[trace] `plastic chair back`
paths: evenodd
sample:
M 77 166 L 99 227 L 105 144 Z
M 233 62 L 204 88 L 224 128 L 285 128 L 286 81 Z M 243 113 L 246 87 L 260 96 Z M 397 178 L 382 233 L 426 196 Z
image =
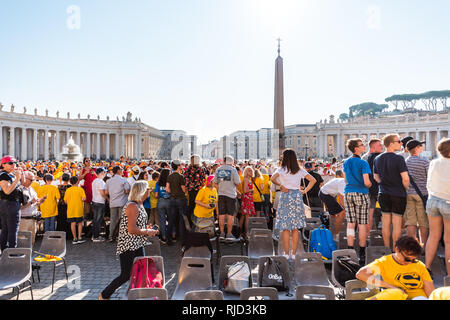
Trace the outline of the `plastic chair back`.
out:
M 346 300 L 365 300 L 365 299 L 373 296 L 379 292 L 376 288 L 369 289 L 366 283 L 360 280 L 356 279 L 354 280 L 350 280 L 346 282 L 345 286 Z
M 62 231 L 46 231 L 44 235 L 39 252 L 42 254 L 46 254 L 53 255 L 59 257 L 65 257 L 66 253 L 66 233 Z
M 133 289 L 129 290 L 128 295 L 128 300 L 168 300 L 168 294 L 166 289 L 164 288 L 135 288 L 137 289 Z
M 30 231 L 18 231 L 17 244 L 16 248 L 28 248 L 32 249 L 32 232 Z
M 329 282 L 326 270 L 320 253 L 308 252 L 304 252 L 302 253 L 298 253 L 295 258 L 295 269 L 294 276 L 295 282 L 297 286 L 331 286 L 330 282 Z
M 186 293 L 185 292 L 184 300 L 224 300 L 224 297 L 222 291 L 216 290 L 198 290 L 196 291 L 190 291 Z
M 178 275 L 178 282 L 171 300 L 184 300 L 185 293 L 190 291 L 205 290 L 210 289 L 212 285 L 211 268 L 211 264 L 209 259 L 203 258 L 194 258 L 184 257 L 181 262 Z
M 391 254 L 392 252 L 390 248 L 383 246 L 370 246 L 366 248 L 366 258 L 365 263 L 366 265 L 374 261 L 375 260 L 387 255 Z
M 333 288 L 329 286 L 309 285 L 301 285 L 296 287 L 296 300 L 336 300 L 335 292 Z
M 148 242 L 148 244 L 144 246 L 145 254 L 147 256 L 161 256 L 161 250 L 160 241 L 159 237 L 155 236 L 151 237 L 149 237 L 147 238 Z
M 28 280 L 29 280 L 32 274 L 31 261 L 31 248 L 6 248 L 2 253 L 0 261 L 0 289 L 4 289 L 13 288 L 18 286 Z
M 340 256 L 348 256 L 354 261 L 358 263 L 359 263 L 359 261 L 357 257 L 355 249 L 340 249 L 342 250 L 337 250 L 333 251 L 332 256 L 332 270 L 331 275 L 332 283 L 337 287 L 341 289 L 346 289 L 336 280 L 335 273 L 337 270 L 336 266 L 337 262 L 337 257 Z
M 280 271 L 285 275 L 285 282 L 289 287 L 289 292 L 291 292 L 293 287 L 290 274 L 289 263 L 286 257 L 282 256 L 270 256 L 273 260 L 278 262 L 280 267 Z M 258 274 L 257 283 L 258 287 L 261 287 L 260 279 L 262 275 L 264 262 L 268 256 L 261 256 L 258 260 Z M 288 291 L 282 291 L 278 292 L 279 299 L 294 299 L 287 296 Z
M 347 236 L 346 231 L 341 231 L 338 236 L 338 248 L 342 250 L 348 248 Z M 355 230 L 355 237 L 354 246 L 355 250 L 359 250 L 359 243 L 358 232 L 359 231 Z
M 255 288 L 247 288 L 242 290 L 240 296 L 240 300 L 279 300 L 278 293 L 277 289 L 269 287 L 257 287 Z
M 243 261 L 247 263 L 251 271 L 251 263 L 250 259 L 246 256 L 233 256 L 229 255 L 231 256 L 222 256 L 220 261 L 218 283 L 218 289 L 223 291 L 224 287 L 224 280 L 226 279 L 228 271 L 228 267 L 233 264 L 237 262 Z M 250 272 L 249 283 L 250 287 L 253 283 L 252 276 L 251 272 Z
M 165 277 L 164 262 L 164 258 L 161 256 L 147 256 L 143 257 L 141 256 L 139 257 L 135 257 L 133 264 L 140 259 L 147 258 L 151 258 L 155 262 L 157 269 L 161 272 L 163 279 L 162 284 L 164 288 L 165 284 Z
M 248 254 L 249 258 L 253 259 L 257 259 L 262 256 L 274 256 L 274 246 L 272 236 L 272 231 L 267 229 L 252 229 L 249 239 L 248 248 Z
M 444 279 L 444 286 L 450 286 L 450 276 L 446 276 Z
M 248 233 L 250 233 L 252 229 L 268 229 L 267 221 L 265 217 L 249 217 L 248 226 Z
M 372 246 L 385 246 L 382 235 L 382 231 L 380 230 L 372 230 L 370 231 L 369 240 L 369 245 Z

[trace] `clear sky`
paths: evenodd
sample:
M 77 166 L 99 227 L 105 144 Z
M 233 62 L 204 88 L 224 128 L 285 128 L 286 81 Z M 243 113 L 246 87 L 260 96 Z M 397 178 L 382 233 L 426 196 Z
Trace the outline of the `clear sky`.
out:
M 159 129 L 180 129 L 199 136 L 200 143 L 237 131 L 273 127 L 274 71 L 278 37 L 282 37 L 281 54 L 284 59 L 285 85 L 285 124 L 312 123 L 347 111 L 351 105 L 367 102 L 383 103 L 389 95 L 450 89 L 450 25 L 449 21 L 450 1 L 442 0 L 201 0 L 0 0 L 0 100 L 7 111 L 12 103 L 21 111 L 25 105 L 31 114 L 36 107 L 42 115 L 46 108 L 53 117 L 58 109 L 64 118 L 69 111 L 72 117 L 81 116 L 121 118 L 129 111 L 146 123 Z

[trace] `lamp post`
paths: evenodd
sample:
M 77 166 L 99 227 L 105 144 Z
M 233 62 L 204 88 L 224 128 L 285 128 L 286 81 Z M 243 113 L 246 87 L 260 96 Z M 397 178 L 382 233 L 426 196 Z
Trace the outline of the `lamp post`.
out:
M 307 158 L 308 151 L 309 147 L 308 143 L 305 143 L 304 150 L 305 148 L 305 160 L 308 161 Z

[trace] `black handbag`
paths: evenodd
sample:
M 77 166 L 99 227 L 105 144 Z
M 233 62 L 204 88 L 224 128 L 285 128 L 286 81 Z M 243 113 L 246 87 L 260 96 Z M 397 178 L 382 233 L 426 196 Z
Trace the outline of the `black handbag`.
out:
M 289 291 L 289 287 L 286 281 L 287 280 L 280 267 L 279 262 L 271 258 L 272 257 L 267 257 L 263 265 L 262 271 L 260 274 L 260 281 L 261 287 L 271 287 L 275 288 L 279 291 Z

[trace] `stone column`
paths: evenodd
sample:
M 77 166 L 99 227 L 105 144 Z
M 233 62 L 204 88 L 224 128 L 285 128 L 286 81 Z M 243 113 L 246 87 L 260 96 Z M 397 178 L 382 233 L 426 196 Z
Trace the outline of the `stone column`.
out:
M 441 134 L 441 130 L 438 129 L 436 133 L 436 145 L 437 145 L 439 141 L 440 141 L 442 137 Z
M 15 129 L 14 127 L 10 127 L 10 138 L 8 154 L 12 156 L 15 156 Z
M 426 142 L 425 147 L 426 145 L 426 151 L 431 151 L 431 138 L 430 131 L 426 131 L 426 136 L 425 140 Z
M 134 156 L 137 160 L 138 159 L 140 158 L 139 141 L 139 135 L 137 132 L 134 136 L 134 141 L 133 146 Z
M 21 160 L 23 161 L 27 160 L 27 135 L 26 128 L 22 128 L 22 135 L 21 156 Z
M 100 159 L 100 133 L 97 133 L 96 136 L 96 155 L 97 159 Z
M 38 157 L 37 153 L 38 148 L 38 144 L 37 135 L 38 131 L 37 129 L 33 129 L 33 141 L 32 139 L 33 145 L 33 155 L 32 157 L 33 161 L 36 161 Z
M 91 156 L 91 136 L 89 132 L 87 132 L 86 135 L 86 154 L 85 156 L 90 158 Z
M 55 132 L 55 159 L 58 160 L 60 159 L 59 156 L 61 152 L 60 141 L 60 132 L 58 128 Z
M 44 132 L 44 160 L 48 160 L 49 158 L 49 144 L 48 131 L 47 128 Z
M 110 155 L 110 134 L 108 133 L 106 133 L 106 142 L 105 155 L 106 159 L 110 159 L 111 158 Z
M 120 157 L 119 146 L 119 135 L 117 132 L 115 135 L 115 158 L 117 161 Z

